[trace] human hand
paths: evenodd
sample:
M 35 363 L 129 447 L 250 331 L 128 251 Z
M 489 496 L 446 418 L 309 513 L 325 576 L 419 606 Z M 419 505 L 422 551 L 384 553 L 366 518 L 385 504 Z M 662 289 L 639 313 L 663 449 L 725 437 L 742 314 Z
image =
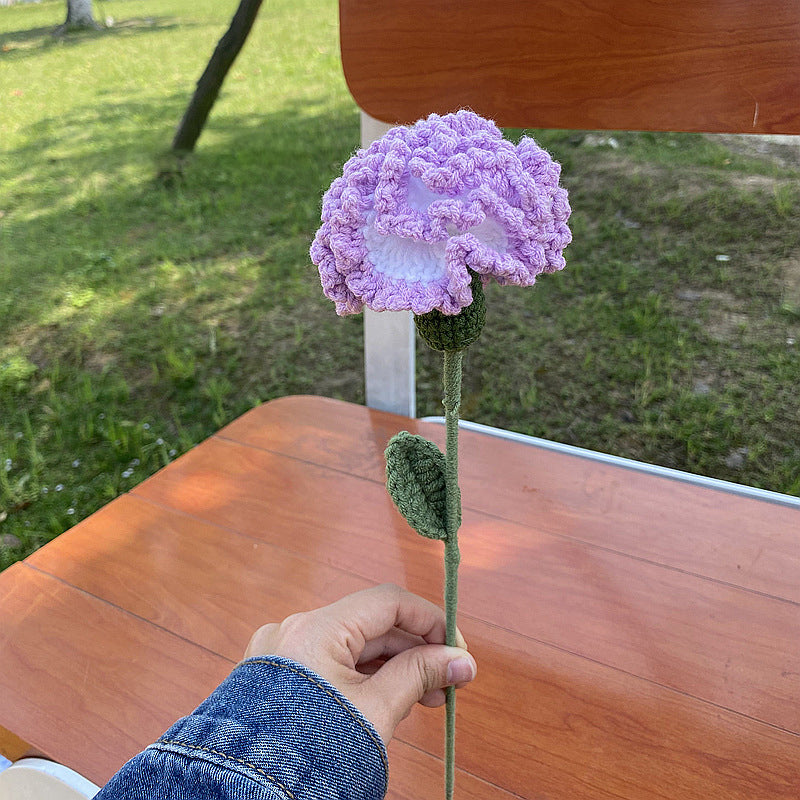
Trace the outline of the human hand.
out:
M 445 614 L 437 606 L 395 585 L 386 584 L 351 594 L 326 607 L 290 616 L 282 622 L 264 625 L 252 636 L 244 658 L 266 655 L 282 656 L 303 664 L 331 683 L 365 715 L 387 745 L 400 721 L 407 717 L 416 702 L 431 708 L 445 704 L 444 686 L 463 687 L 475 677 L 477 667 L 459 631 L 457 635 L 459 647 L 445 647 Z

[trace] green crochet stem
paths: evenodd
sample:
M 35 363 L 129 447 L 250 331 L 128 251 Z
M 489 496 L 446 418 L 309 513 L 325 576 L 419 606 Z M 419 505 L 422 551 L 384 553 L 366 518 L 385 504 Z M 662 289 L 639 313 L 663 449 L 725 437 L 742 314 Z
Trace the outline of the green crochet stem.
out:
M 446 618 L 446 645 L 456 646 L 458 587 L 458 571 L 460 556 L 457 537 L 461 514 L 461 501 L 458 480 L 458 423 L 461 393 L 463 350 L 444 351 L 444 401 L 446 425 L 445 478 L 446 488 L 446 525 L 447 537 L 445 541 L 445 582 L 444 599 Z M 445 800 L 452 800 L 455 780 L 455 718 L 456 704 L 455 687 L 446 687 L 445 784 Z
M 461 517 L 461 501 L 458 480 L 458 423 L 461 398 L 462 364 L 464 350 L 479 337 L 485 322 L 486 308 L 481 276 L 469 269 L 473 301 L 456 315 L 446 315 L 436 309 L 426 314 L 415 316 L 416 329 L 431 348 L 444 353 L 444 401 L 446 425 L 446 445 L 444 469 L 445 497 L 444 537 L 435 534 L 442 531 L 439 525 L 429 525 L 431 501 L 440 496 L 440 484 L 421 486 L 418 481 L 414 492 L 408 492 L 411 485 L 407 480 L 390 480 L 386 483 L 398 507 L 419 533 L 434 538 L 444 538 L 445 581 L 446 645 L 456 646 L 459 551 L 457 535 Z M 455 687 L 446 687 L 445 788 L 445 800 L 452 800 L 455 780 Z M 395 449 L 397 472 L 404 471 L 401 463 L 413 452 L 432 469 L 432 459 L 419 444 L 403 439 Z

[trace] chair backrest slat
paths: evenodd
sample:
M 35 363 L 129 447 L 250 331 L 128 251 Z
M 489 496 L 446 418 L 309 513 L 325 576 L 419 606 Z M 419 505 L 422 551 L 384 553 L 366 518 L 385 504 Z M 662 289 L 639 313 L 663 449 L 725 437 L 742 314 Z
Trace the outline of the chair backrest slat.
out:
M 800 133 L 800 9 L 796 0 L 340 0 L 342 60 L 346 78 L 359 107 L 383 122 L 408 123 L 435 111 L 442 113 L 467 106 L 504 126 L 521 127 L 771 133 Z

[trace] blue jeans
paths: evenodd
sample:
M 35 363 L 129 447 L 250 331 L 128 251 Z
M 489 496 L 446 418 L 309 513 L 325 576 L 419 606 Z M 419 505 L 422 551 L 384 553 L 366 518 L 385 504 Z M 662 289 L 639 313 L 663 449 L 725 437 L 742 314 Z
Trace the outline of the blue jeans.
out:
M 380 800 L 385 796 L 388 773 L 387 750 L 372 724 L 336 688 L 304 666 L 285 658 L 269 656 L 248 659 L 234 669 L 230 676 L 192 714 L 178 721 L 156 742 L 126 764 L 96 796 L 95 800 L 341 800 Z

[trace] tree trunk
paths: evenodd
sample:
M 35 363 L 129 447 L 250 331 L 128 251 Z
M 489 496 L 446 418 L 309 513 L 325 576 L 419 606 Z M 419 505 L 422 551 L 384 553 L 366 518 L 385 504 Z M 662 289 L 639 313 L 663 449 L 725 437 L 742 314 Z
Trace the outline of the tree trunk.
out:
M 92 0 L 67 0 L 67 19 L 62 27 L 67 29 L 72 28 L 98 28 L 100 27 L 93 17 Z
M 175 134 L 172 144 L 172 151 L 189 152 L 193 150 L 206 122 L 226 75 L 242 48 L 258 13 L 262 0 L 241 0 L 227 31 L 220 40 L 205 70 L 197 83 L 195 91 Z

